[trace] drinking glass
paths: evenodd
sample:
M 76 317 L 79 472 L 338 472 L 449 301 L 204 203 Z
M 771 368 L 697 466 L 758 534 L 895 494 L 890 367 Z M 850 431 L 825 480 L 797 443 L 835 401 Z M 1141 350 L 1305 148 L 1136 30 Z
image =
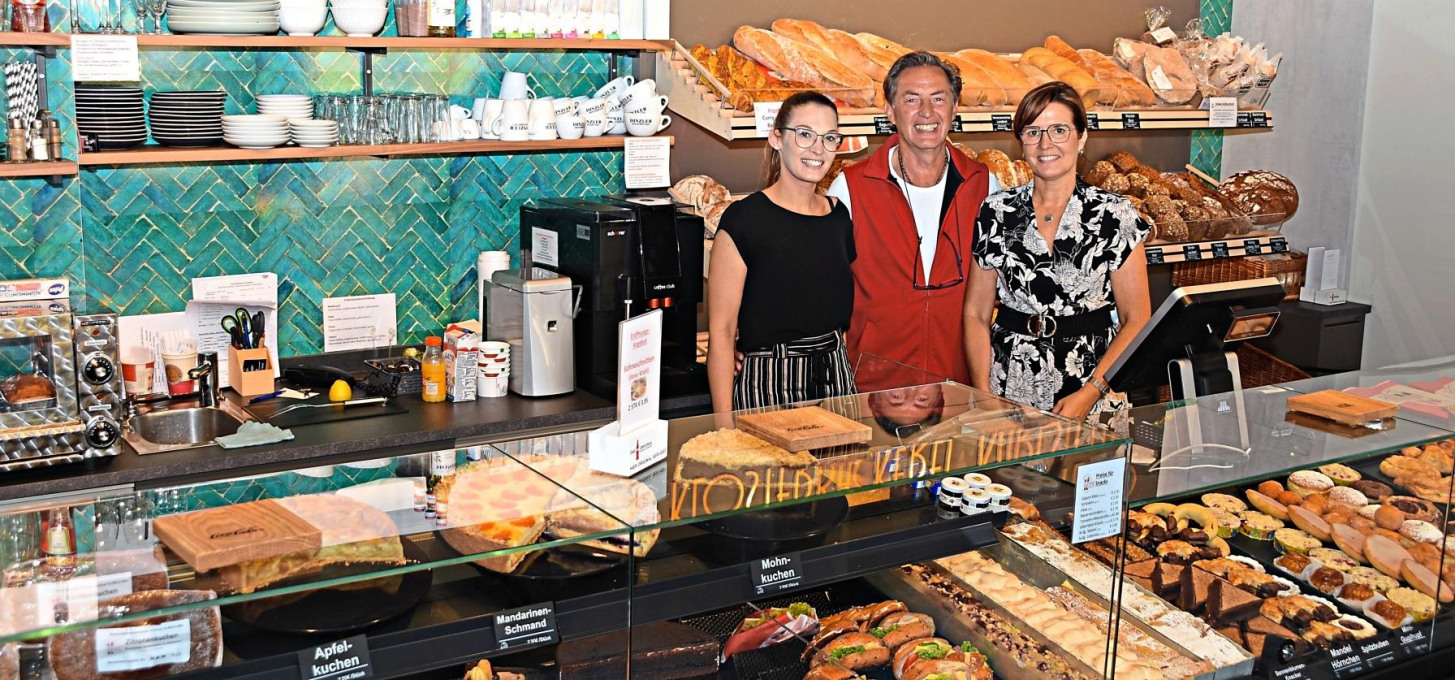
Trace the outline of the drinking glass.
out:
M 163 14 L 166 8 L 167 0 L 147 0 L 149 9 L 155 19 L 154 28 L 154 34 L 158 35 L 163 34 L 162 23 Z

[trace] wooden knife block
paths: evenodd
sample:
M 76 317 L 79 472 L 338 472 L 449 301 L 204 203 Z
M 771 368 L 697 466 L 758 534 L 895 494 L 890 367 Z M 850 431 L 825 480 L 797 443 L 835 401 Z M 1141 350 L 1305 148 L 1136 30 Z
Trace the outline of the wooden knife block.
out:
M 229 382 L 233 390 L 245 397 L 257 396 L 274 392 L 274 373 L 268 348 L 264 346 L 252 349 L 229 348 Z M 259 361 L 261 368 L 249 371 L 243 371 L 243 364 Z

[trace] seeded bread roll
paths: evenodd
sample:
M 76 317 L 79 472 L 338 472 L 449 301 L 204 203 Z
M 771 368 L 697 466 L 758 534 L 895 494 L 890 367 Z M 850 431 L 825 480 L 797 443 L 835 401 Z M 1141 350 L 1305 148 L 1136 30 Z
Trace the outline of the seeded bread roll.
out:
M 1013 187 L 1018 185 L 1014 165 L 1004 152 L 994 149 L 987 149 L 980 152 L 974 159 L 990 168 L 1002 187 Z

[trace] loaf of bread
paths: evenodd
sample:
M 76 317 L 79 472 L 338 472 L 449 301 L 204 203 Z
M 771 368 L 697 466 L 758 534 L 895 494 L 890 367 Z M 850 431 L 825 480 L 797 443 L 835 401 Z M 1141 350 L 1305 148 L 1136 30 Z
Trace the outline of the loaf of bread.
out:
M 1144 82 L 1156 95 L 1157 99 L 1169 104 L 1185 104 L 1197 93 L 1197 82 L 1186 62 L 1176 49 L 1159 47 L 1148 43 L 1118 37 L 1114 44 L 1114 55 L 1118 63 L 1125 67 L 1137 78 Z
M 1028 62 L 1022 61 L 1017 64 L 1018 69 L 1033 88 L 1058 80 L 1055 77 L 1033 65 Z
M 858 41 L 865 56 L 883 68 L 887 76 L 888 69 L 901 57 L 912 52 L 912 49 L 896 42 L 871 33 L 861 32 L 852 36 Z M 882 82 L 885 78 L 879 78 Z
M 813 21 L 786 19 L 775 20 L 772 25 L 772 31 L 797 41 L 813 45 L 833 55 L 843 66 L 867 76 L 873 81 L 883 82 L 888 69 L 865 55 L 863 48 L 855 36 L 840 30 L 826 28 Z
M 1119 85 L 1112 79 L 1098 75 L 1092 64 L 1081 54 L 1058 36 L 1052 35 L 1046 38 L 1044 45 L 1046 49 L 1067 60 L 1097 80 L 1099 93 L 1097 99 L 1097 104 L 1113 105 L 1118 95 Z
M 151 590 L 124 595 L 108 600 L 102 607 L 102 617 L 116 617 L 170 607 L 197 605 L 194 609 L 150 617 L 109 626 L 103 624 L 98 627 L 60 633 L 47 640 L 47 652 L 57 680 L 147 680 L 175 675 L 220 665 L 223 646 L 220 613 L 217 606 L 206 606 L 201 603 L 217 598 L 213 592 L 192 590 Z M 120 631 L 164 624 L 178 621 L 187 621 L 188 632 L 177 660 L 153 665 L 103 672 L 98 667 L 98 651 L 106 648 L 98 639 L 106 631 Z
M 997 55 L 981 49 L 970 48 L 961 50 L 954 53 L 959 58 L 974 64 L 986 72 L 1006 94 L 1008 104 L 1016 105 L 1034 85 L 1013 63 Z
M 1005 91 L 989 74 L 973 62 L 951 53 L 933 53 L 956 68 L 962 77 L 963 85 L 960 97 L 960 104 L 964 106 L 1003 106 L 1009 101 Z
M 1080 96 L 1084 107 L 1090 108 L 1097 103 L 1100 93 L 1100 85 L 1093 76 L 1070 61 L 1043 47 L 1033 47 L 1022 53 L 1021 63 L 1031 65 L 1055 79 L 1070 85 Z
M 809 84 L 792 81 L 781 81 L 770 77 L 764 68 L 729 45 L 720 46 L 715 50 L 699 44 L 690 50 L 694 59 L 724 87 L 728 89 L 727 103 L 730 107 L 746 112 L 753 112 L 755 102 L 782 101 L 796 92 L 813 88 Z M 705 77 L 699 76 L 704 85 L 712 87 Z
M 853 71 L 836 60 L 833 55 L 813 45 L 799 42 L 770 31 L 743 26 L 734 34 L 734 46 L 753 59 L 765 65 L 786 79 L 808 83 L 812 86 L 828 90 L 851 106 L 866 107 L 873 105 L 875 84 L 867 75 Z
M 987 166 L 995 176 L 1003 188 L 1018 186 L 1017 177 L 1014 165 L 1006 153 L 995 149 L 981 150 L 974 159 Z
M 56 398 L 55 386 L 50 379 L 40 375 L 20 374 L 11 376 L 0 382 L 0 396 L 6 402 L 13 405 L 18 405 L 32 402 L 45 401 Z
M 1265 170 L 1252 170 L 1238 173 L 1223 181 L 1219 188 L 1233 203 L 1257 225 L 1264 225 L 1282 222 L 1294 215 L 1298 209 L 1299 199 L 1296 187 L 1285 175 Z
M 1111 103 L 1118 108 L 1147 107 L 1156 103 L 1156 97 L 1152 90 L 1121 67 L 1111 57 L 1091 49 L 1076 50 L 1092 68 L 1093 75 L 1102 83 L 1110 82 L 1116 90 L 1116 96 Z

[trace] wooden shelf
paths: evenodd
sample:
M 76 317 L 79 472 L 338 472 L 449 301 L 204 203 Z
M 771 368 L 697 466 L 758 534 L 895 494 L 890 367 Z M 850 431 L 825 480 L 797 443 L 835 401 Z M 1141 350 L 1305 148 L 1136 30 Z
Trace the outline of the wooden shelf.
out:
M 70 35 L 63 33 L 29 33 L 0 31 L 0 47 L 25 47 L 48 46 L 70 46 Z
M 259 162 L 372 156 L 381 157 L 438 155 L 471 155 L 611 149 L 623 147 L 626 136 L 603 136 L 576 140 L 508 142 L 489 140 L 423 144 L 357 145 L 322 148 L 281 147 L 262 150 L 249 150 L 229 146 L 196 148 L 180 148 L 149 146 L 129 150 L 86 153 L 80 154 L 80 166 L 122 166 L 202 162 L 248 161 Z
M 67 176 L 75 176 L 78 172 L 78 163 L 74 161 L 40 161 L 36 162 L 10 163 L 0 163 L 0 178 L 54 177 Z

